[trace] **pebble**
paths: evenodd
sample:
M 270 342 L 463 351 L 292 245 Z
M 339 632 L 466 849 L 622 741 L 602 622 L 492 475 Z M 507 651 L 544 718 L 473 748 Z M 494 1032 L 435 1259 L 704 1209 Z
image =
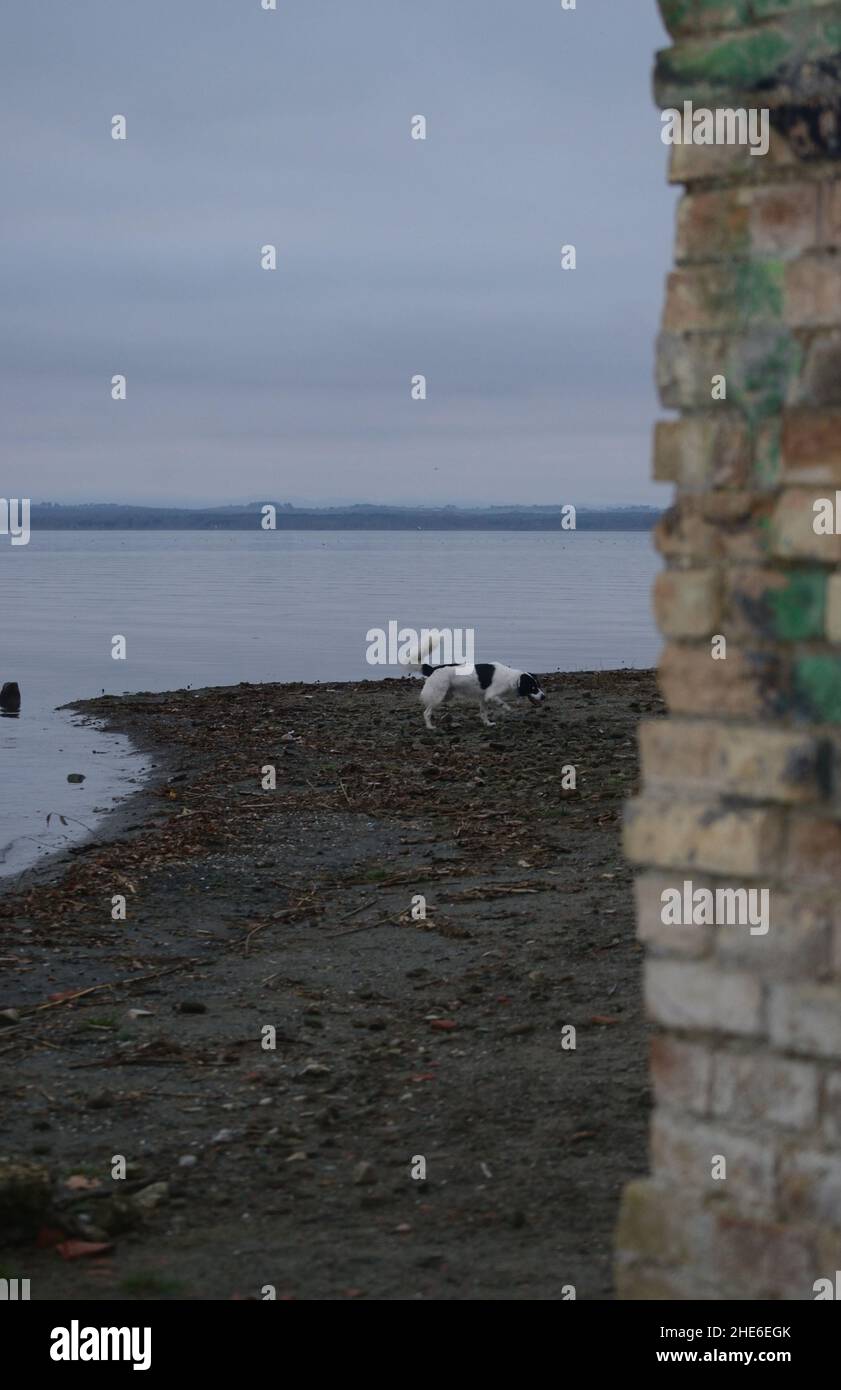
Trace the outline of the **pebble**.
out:
M 189 1168 L 195 1166 L 198 1160 L 196 1156 L 191 1154 L 187 1154 L 180 1157 L 178 1161 L 178 1166 L 184 1168 Z
M 372 1162 L 362 1161 L 355 1166 L 352 1179 L 354 1184 L 371 1184 L 377 1180 Z

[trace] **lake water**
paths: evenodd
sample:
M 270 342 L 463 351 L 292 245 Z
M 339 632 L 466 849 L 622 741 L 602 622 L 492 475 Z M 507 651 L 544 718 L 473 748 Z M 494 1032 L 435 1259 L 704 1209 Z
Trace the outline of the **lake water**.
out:
M 38 532 L 22 547 L 0 537 L 0 587 L 3 596 L 0 680 L 17 680 L 24 696 L 20 718 L 0 718 L 0 876 L 18 872 L 40 856 L 84 835 L 100 815 L 142 780 L 146 762 L 123 738 L 101 734 L 55 709 L 61 703 L 98 694 L 265 681 L 374 679 L 401 674 L 401 668 L 368 665 L 366 632 L 397 622 L 399 627 L 473 629 L 476 660 L 498 660 L 533 671 L 651 667 L 660 646 L 650 611 L 650 588 L 659 563 L 647 534 L 632 532 Z M 112 659 L 112 638 L 126 638 L 126 660 Z M 70 773 L 84 773 L 83 784 L 67 783 Z M 50 814 L 75 818 L 64 827 Z

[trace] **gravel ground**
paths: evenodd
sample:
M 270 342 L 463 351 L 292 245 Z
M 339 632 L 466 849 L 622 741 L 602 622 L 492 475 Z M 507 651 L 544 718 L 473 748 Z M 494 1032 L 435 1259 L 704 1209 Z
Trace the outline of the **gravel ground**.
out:
M 104 698 L 74 706 L 86 717 L 128 734 L 155 758 L 154 780 L 101 826 L 95 838 L 7 887 L 0 901 L 0 1125 L 1 1275 L 30 1278 L 32 1299 L 260 1299 L 269 1285 L 280 1299 L 509 1299 L 612 1298 L 611 1241 L 621 1186 L 644 1170 L 648 1107 L 639 948 L 634 938 L 629 874 L 618 844 L 622 803 L 635 790 L 637 719 L 662 709 L 652 672 L 623 671 L 549 676 L 545 707 L 520 709 L 487 730 L 469 708 L 429 735 L 410 679 L 328 685 L 261 685 Z M 111 920 L 114 895 L 126 899 L 126 920 Z M 276 790 L 260 786 L 268 765 L 276 767 Z M 115 1155 L 126 1159 L 126 1178 L 113 1178 Z

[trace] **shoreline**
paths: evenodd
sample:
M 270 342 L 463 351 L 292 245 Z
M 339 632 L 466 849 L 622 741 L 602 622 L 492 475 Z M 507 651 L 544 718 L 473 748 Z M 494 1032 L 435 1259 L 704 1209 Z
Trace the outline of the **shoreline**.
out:
M 547 705 L 483 727 L 470 707 L 457 711 L 448 732 L 426 733 L 412 678 L 325 684 L 244 685 L 84 700 L 65 707 L 129 739 L 156 762 L 147 783 L 102 818 L 93 840 L 31 868 L 18 891 L 0 895 L 1 953 L 7 960 L 0 1007 L 18 1012 L 0 1031 L 0 1044 L 21 1078 L 5 1151 L 44 1168 L 51 1195 L 46 1224 L 112 1247 L 100 1260 L 75 1264 L 71 1281 L 55 1252 L 24 1243 L 35 1298 L 255 1298 L 266 1281 L 288 1296 L 452 1299 L 557 1298 L 563 1283 L 575 1282 L 579 1297 L 610 1298 L 611 1233 L 621 1184 L 645 1166 L 647 1099 L 640 1086 L 646 1037 L 627 868 L 618 843 L 619 816 L 636 778 L 635 723 L 662 708 L 651 671 L 630 670 L 549 675 Z M 138 1184 L 158 1187 L 154 1209 L 130 1213 L 114 1190 L 106 1155 L 126 1153 Z M 96 1201 L 72 1200 L 66 1178 L 82 1171 L 101 1186 Z M 414 1183 L 407 1166 L 413 1153 L 427 1156 L 428 1178 Z M 277 767 L 277 790 L 261 790 L 261 768 Z M 576 790 L 561 788 L 562 766 L 580 771 Z M 110 919 L 114 894 L 126 898 L 126 920 Z M 561 1045 L 568 1025 L 578 1030 L 574 1052 Z M 276 1048 L 261 1046 L 265 1026 L 276 1028 Z M 411 915 L 420 895 L 427 918 Z

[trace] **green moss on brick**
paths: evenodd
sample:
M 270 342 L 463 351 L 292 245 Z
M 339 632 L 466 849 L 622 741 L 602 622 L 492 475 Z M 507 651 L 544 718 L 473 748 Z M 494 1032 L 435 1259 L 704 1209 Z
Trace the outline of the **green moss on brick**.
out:
M 735 377 L 731 398 L 744 414 L 752 430 L 757 432 L 762 424 L 770 418 L 781 413 L 785 403 L 790 383 L 799 376 L 803 354 L 800 344 L 787 332 L 773 339 L 765 351 L 757 354 L 740 371 L 738 362 L 728 369 L 728 379 Z
M 750 0 L 659 0 L 659 6 L 667 29 L 674 34 L 696 30 L 742 26 L 750 22 Z
M 814 9 L 818 0 L 752 0 L 752 16 L 758 19 L 781 16 L 791 13 Z
M 796 661 L 794 671 L 795 691 L 801 712 L 814 721 L 824 723 L 841 723 L 841 657 L 826 655 L 812 655 L 802 657 Z
M 783 35 L 775 30 L 765 30 L 714 43 L 689 43 L 684 46 L 678 46 L 659 55 L 657 79 L 684 82 L 698 81 L 733 89 L 748 89 L 772 78 L 789 53 L 789 45 Z
M 782 261 L 770 260 L 762 262 L 746 262 L 738 266 L 734 273 L 734 296 L 744 320 L 771 319 L 781 319 L 783 314 L 785 266 Z
M 779 483 L 782 465 L 782 429 L 781 420 L 772 418 L 760 426 L 755 435 L 753 453 L 753 473 L 756 483 L 763 488 L 772 488 Z
M 785 587 L 769 591 L 768 600 L 773 617 L 774 634 L 781 640 L 804 640 L 821 636 L 823 632 L 826 600 L 826 575 L 821 570 L 795 572 L 791 574 Z

